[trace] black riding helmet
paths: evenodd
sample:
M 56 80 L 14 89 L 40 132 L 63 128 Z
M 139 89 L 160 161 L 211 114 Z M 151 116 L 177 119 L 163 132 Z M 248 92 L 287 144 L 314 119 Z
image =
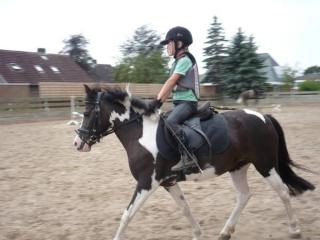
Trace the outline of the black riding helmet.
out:
M 169 41 L 179 41 L 183 42 L 185 46 L 188 46 L 192 44 L 193 40 L 192 36 L 189 30 L 183 27 L 178 26 L 171 29 L 170 29 L 166 35 L 165 40 L 164 40 L 160 42 L 161 45 L 165 45 L 168 44 Z

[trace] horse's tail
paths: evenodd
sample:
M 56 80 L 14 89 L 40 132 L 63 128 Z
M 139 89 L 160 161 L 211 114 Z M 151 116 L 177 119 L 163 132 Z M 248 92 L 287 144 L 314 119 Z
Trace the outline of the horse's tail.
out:
M 267 115 L 271 121 L 277 133 L 279 138 L 278 149 L 278 172 L 280 176 L 283 181 L 288 187 L 291 195 L 295 196 L 299 195 L 308 190 L 314 190 L 315 186 L 311 183 L 304 179 L 300 177 L 292 170 L 291 166 L 307 171 L 309 171 L 308 169 L 300 165 L 293 162 L 290 158 L 287 148 L 284 133 L 282 128 L 279 122 L 275 118 L 270 115 Z

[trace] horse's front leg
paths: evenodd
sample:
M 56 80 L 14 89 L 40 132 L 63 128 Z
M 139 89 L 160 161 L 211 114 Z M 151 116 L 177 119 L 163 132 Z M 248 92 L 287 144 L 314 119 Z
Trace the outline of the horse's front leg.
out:
M 131 201 L 129 205 L 125 210 L 121 218 L 121 221 L 118 229 L 116 234 L 114 238 L 114 240 L 119 240 L 123 239 L 121 238 L 124 232 L 130 221 L 131 221 L 135 214 L 140 208 L 150 195 L 158 188 L 159 184 L 157 183 L 153 183 L 151 189 L 147 190 L 140 187 L 139 188 L 139 183 L 137 186 Z
M 168 187 L 165 188 L 170 194 L 184 214 L 189 221 L 192 227 L 193 236 L 193 240 L 199 240 L 201 235 L 201 231 L 200 227 L 198 223 L 195 219 L 192 214 L 189 206 L 182 191 L 181 190 L 178 184 L 175 184 L 175 185 Z

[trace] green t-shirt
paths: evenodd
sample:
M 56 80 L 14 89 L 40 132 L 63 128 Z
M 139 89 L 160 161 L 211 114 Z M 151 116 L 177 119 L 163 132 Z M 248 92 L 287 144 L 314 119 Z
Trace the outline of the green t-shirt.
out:
M 183 57 L 179 59 L 174 62 L 172 67 L 173 71 L 171 71 L 171 75 L 175 73 L 185 76 L 187 73 L 193 66 L 192 62 L 190 58 L 186 56 Z M 193 101 L 197 101 L 197 99 L 192 90 L 190 89 L 186 90 L 180 91 L 173 91 L 173 100 L 178 100 Z

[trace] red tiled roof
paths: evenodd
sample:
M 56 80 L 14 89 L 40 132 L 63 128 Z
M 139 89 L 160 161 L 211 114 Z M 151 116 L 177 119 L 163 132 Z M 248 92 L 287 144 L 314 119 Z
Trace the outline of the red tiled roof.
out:
M 24 83 L 37 84 L 40 82 L 93 82 L 92 78 L 72 60 L 69 56 L 57 54 L 49 54 L 33 52 L 14 51 L 8 50 L 0 50 L 0 82 L 15 83 Z M 19 65 L 24 71 L 14 71 L 8 66 L 11 62 Z M 44 73 L 41 73 L 36 70 L 35 65 L 39 65 L 44 71 Z M 60 73 L 55 73 L 50 67 L 54 67 L 58 69 Z

